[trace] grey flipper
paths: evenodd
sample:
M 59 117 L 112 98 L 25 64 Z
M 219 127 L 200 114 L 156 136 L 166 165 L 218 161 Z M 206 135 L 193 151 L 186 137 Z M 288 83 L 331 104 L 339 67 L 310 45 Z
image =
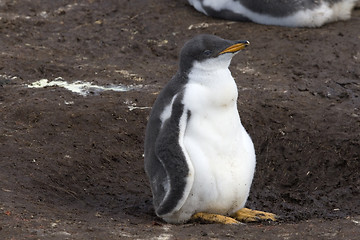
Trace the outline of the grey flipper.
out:
M 145 169 L 150 181 L 153 197 L 153 201 L 157 215 L 161 216 L 170 213 L 179 206 L 184 199 L 187 189 L 192 186 L 192 181 L 188 181 L 188 178 L 190 171 L 187 160 L 179 141 L 182 138 L 180 134 L 184 134 L 184 129 L 186 126 L 180 124 L 180 121 L 185 118 L 185 124 L 190 116 L 190 112 L 184 112 L 184 106 L 181 101 L 184 94 L 180 93 L 174 98 L 170 116 L 160 127 L 158 121 L 148 125 L 148 131 L 156 129 L 158 133 L 152 135 L 156 135 L 156 139 L 146 139 L 145 150 Z M 151 117 L 159 117 L 160 114 L 153 113 Z M 153 107 L 159 107 L 160 102 Z M 160 101 L 162 96 L 159 97 Z

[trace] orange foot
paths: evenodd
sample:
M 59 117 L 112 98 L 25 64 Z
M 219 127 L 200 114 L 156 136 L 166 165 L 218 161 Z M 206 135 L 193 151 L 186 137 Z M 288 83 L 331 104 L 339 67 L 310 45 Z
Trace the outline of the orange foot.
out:
M 270 220 L 272 221 L 276 221 L 278 217 L 275 214 L 261 211 L 253 210 L 246 208 L 242 208 L 232 215 L 232 217 L 239 221 L 244 222 L 257 222 Z
M 246 208 L 242 208 L 244 209 L 241 209 L 235 213 L 230 217 L 217 214 L 205 213 L 202 212 L 194 214 L 191 219 L 191 220 L 209 223 L 234 224 L 241 224 L 241 222 L 258 222 L 271 220 L 272 221 L 276 221 L 278 217 L 274 214 L 261 211 L 253 210 Z
M 241 223 L 233 218 L 221 215 L 208 213 L 199 212 L 201 213 L 197 213 L 192 216 L 191 220 L 208 223 L 213 223 L 230 224 L 239 224 Z

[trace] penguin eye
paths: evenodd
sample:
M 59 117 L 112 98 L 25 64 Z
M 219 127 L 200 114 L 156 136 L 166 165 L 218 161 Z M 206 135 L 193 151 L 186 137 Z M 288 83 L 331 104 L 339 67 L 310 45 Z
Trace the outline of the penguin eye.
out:
M 208 57 L 209 56 L 213 53 L 212 52 L 211 50 L 205 50 L 203 53 L 204 55 Z

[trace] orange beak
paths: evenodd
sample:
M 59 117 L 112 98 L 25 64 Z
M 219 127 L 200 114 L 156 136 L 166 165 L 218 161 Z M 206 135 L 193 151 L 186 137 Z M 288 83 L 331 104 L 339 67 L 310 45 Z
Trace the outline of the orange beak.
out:
M 250 43 L 249 41 L 238 41 L 236 44 L 232 45 L 221 52 L 220 51 L 219 55 L 226 53 L 234 53 L 243 49 L 247 46 L 251 44 Z

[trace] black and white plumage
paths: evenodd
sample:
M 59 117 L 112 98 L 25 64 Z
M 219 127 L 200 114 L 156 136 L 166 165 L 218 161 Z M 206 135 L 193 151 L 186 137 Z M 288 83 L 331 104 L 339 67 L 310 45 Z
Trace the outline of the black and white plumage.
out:
M 181 51 L 179 69 L 175 75 L 162 90 L 153 106 L 146 129 L 145 146 L 145 170 L 150 182 L 156 214 L 169 223 L 179 223 L 189 220 L 194 213 L 201 212 L 229 215 L 244 207 L 249 192 L 255 169 L 255 153 L 252 141 L 241 123 L 237 108 L 238 93 L 236 84 L 228 68 L 234 54 L 249 44 L 247 41 L 230 41 L 211 35 L 199 35 L 187 42 Z
M 259 24 L 274 25 L 294 27 L 319 27 L 327 23 L 342 20 L 350 19 L 352 10 L 355 5 L 357 0 L 189 0 L 187 1 L 199 11 L 209 16 L 236 21 L 252 21 Z

